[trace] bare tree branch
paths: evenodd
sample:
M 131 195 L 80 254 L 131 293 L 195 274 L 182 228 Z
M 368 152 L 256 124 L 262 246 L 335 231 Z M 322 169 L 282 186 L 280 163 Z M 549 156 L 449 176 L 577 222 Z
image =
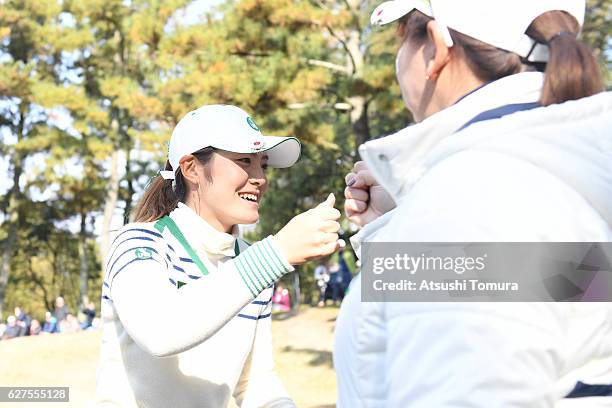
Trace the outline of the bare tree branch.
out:
M 345 40 L 339 37 L 332 28 L 328 25 L 325 25 L 326 28 L 330 34 L 331 35 L 338 41 L 339 41 L 342 46 L 347 53 L 350 59 L 353 68 L 352 73 L 354 73 L 357 71 L 357 67 L 353 56 Z
M 350 69 L 345 66 L 325 61 L 318 60 L 312 59 L 308 59 L 307 62 L 311 65 L 318 66 L 330 69 L 331 70 L 341 72 L 346 74 L 349 75 L 352 73 Z
M 234 51 L 230 53 L 231 55 L 242 56 L 262 57 L 267 57 L 271 56 L 271 53 L 263 52 L 257 52 L 239 51 Z

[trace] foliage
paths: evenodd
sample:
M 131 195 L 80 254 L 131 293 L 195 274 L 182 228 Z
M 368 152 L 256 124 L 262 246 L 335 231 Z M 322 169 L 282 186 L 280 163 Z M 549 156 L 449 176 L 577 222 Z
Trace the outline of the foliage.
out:
M 261 221 L 249 237 L 254 240 L 277 231 L 293 216 L 321 202 L 331 191 L 336 195 L 338 208 L 343 206 L 344 175 L 358 158 L 357 147 L 366 140 L 389 134 L 409 124 L 412 119 L 404 107 L 395 81 L 394 64 L 397 41 L 393 28 L 375 29 L 369 26 L 369 15 L 377 0 L 228 0 L 190 25 L 183 22 L 189 0 L 0 0 L 0 153 L 9 166 L 7 193 L 0 200 L 0 246 L 0 310 L 19 304 L 40 316 L 58 294 L 64 295 L 74 309 L 84 294 L 98 299 L 104 250 L 110 231 L 129 219 L 130 211 L 148 181 L 161 168 L 170 131 L 184 113 L 206 103 L 232 103 L 249 111 L 266 134 L 298 136 L 303 144 L 301 160 L 292 168 L 269 171 L 270 188 L 261 208 Z M 588 0 L 587 19 L 582 36 L 596 51 L 611 85 L 611 0 Z M 306 293 L 311 287 L 313 265 L 305 265 L 299 270 Z M 346 219 L 342 222 L 344 239 L 354 232 Z M 354 259 L 347 250 L 346 261 L 353 267 Z

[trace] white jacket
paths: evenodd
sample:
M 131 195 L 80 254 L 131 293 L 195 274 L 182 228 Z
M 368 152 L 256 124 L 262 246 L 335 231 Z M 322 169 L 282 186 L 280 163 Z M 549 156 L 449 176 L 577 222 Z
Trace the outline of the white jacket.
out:
M 231 235 L 216 230 L 184 204 L 180 204 L 169 216 L 181 233 L 172 232 L 174 227 L 157 222 L 127 224 L 119 231 L 111 248 L 103 284 L 101 305 L 103 328 L 96 392 L 96 407 L 199 408 L 219 408 L 228 406 L 232 395 L 240 407 L 290 408 L 295 406 L 284 389 L 274 369 L 271 338 L 271 300 L 274 280 L 293 269 L 278 250 L 272 236 L 250 246 Z M 200 260 L 209 273 L 197 266 Z
M 360 242 L 416 242 L 457 241 L 464 242 L 553 241 L 612 242 L 612 92 L 548 107 L 529 110 L 474 124 L 456 132 L 479 113 L 504 105 L 538 101 L 544 75 L 537 73 L 522 73 L 493 82 L 421 123 L 360 147 L 360 153 L 377 179 L 393 195 L 398 207 L 365 227 L 352 241 L 358 253 Z M 361 303 L 360 279 L 355 279 L 337 320 L 334 359 L 338 380 L 338 407 L 570 407 L 612 406 L 612 397 L 563 399 L 579 381 L 595 384 L 612 384 L 612 305 L 608 303 Z

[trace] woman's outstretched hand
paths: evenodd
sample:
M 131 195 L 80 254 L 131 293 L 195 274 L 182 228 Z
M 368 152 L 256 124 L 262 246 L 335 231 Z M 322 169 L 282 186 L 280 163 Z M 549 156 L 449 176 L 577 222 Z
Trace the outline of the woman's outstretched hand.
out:
M 352 222 L 360 226 L 364 226 L 397 206 L 391 196 L 383 187 L 379 185 L 363 161 L 360 161 L 355 164 L 352 172 L 346 175 L 345 180 L 347 186 L 345 190 L 345 202 L 344 207 L 347 218 Z
M 338 233 L 340 226 L 337 220 L 341 217 L 340 211 L 334 208 L 335 196 L 331 193 L 325 201 L 314 208 L 296 216 L 287 223 L 274 237 L 277 245 L 290 264 L 295 265 L 331 254 L 339 248 Z

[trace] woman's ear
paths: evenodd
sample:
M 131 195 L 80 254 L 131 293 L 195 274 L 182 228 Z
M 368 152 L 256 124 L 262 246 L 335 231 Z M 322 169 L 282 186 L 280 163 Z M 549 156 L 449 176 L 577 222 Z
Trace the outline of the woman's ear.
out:
M 182 157 L 179 163 L 182 175 L 186 181 L 195 184 L 199 184 L 199 177 L 197 169 L 197 162 L 196 158 L 192 155 L 187 155 Z
M 427 66 L 427 72 L 426 70 L 427 79 L 436 80 L 450 59 L 450 50 L 445 41 L 439 25 L 435 20 L 430 20 L 427 25 L 427 31 L 431 49 Z

